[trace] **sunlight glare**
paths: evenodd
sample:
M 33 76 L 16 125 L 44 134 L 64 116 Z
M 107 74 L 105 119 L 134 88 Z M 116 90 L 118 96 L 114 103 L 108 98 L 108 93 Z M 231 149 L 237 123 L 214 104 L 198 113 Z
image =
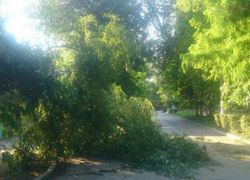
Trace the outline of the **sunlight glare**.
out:
M 37 1 L 35 0 L 2 0 L 2 5 L 0 8 L 1 16 L 5 18 L 7 21 L 5 25 L 7 31 L 14 35 L 18 42 L 21 42 L 28 43 L 32 46 L 41 46 L 44 48 L 49 46 L 47 45 L 52 43 L 47 41 L 49 41 L 41 31 L 37 30 L 37 26 L 39 23 L 39 21 L 33 18 L 28 15 L 28 8 L 33 5 Z

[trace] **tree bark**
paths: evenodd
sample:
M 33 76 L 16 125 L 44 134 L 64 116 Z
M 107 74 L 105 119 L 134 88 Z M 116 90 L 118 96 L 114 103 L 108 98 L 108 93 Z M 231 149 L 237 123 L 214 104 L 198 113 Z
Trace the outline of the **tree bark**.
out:
M 203 109 L 202 100 L 200 103 L 200 116 L 203 117 Z
M 199 105 L 197 101 L 196 104 L 196 116 L 199 116 Z

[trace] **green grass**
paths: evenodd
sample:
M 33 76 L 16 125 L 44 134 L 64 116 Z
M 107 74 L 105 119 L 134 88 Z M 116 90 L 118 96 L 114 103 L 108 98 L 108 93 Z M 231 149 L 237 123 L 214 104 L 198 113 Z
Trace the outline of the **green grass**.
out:
M 214 117 L 210 116 L 208 117 L 204 117 L 196 116 L 196 113 L 193 111 L 187 111 L 185 112 L 181 112 L 174 114 L 177 116 L 182 117 L 189 120 L 196 122 L 209 127 L 218 128 L 215 122 Z
M 194 111 L 187 111 L 183 112 L 179 112 L 175 114 L 176 116 L 183 117 L 195 116 L 196 115 Z

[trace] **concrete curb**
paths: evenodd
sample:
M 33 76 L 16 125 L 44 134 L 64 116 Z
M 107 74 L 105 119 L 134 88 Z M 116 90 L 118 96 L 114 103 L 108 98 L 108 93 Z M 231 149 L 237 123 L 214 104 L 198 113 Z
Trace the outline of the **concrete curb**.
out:
M 176 116 L 177 117 L 181 118 L 186 121 L 190 122 L 204 128 L 215 132 L 221 135 L 227 136 L 228 138 L 239 141 L 240 142 L 250 145 L 250 140 L 247 140 L 235 135 L 231 134 L 232 133 L 227 133 L 217 129 L 209 127 L 193 121 L 186 119 L 182 117 Z
M 39 176 L 32 180 L 51 180 L 53 178 L 54 174 L 57 170 L 58 169 L 58 165 L 56 163 L 52 163 L 46 172 L 45 172 Z

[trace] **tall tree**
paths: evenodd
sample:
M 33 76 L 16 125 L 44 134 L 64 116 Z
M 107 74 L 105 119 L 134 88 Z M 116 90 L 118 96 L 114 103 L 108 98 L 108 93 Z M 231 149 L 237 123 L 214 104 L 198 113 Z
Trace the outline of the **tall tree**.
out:
M 148 10 L 153 24 L 157 30 L 159 35 L 159 39 L 157 44 L 156 53 L 156 62 L 161 70 L 160 77 L 161 75 L 161 89 L 160 93 L 166 94 L 166 92 L 172 101 L 177 101 L 188 102 L 197 108 L 201 105 L 206 104 L 212 110 L 215 106 L 216 103 L 210 103 L 213 101 L 217 102 L 216 99 L 218 90 L 208 87 L 216 87 L 216 83 L 214 83 L 214 86 L 211 86 L 212 82 L 201 78 L 201 72 L 189 66 L 183 70 L 183 63 L 180 55 L 188 52 L 188 48 L 194 41 L 193 35 L 196 30 L 190 26 L 189 22 L 192 18 L 194 14 L 191 12 L 186 12 L 186 13 L 179 11 L 176 5 L 176 1 L 169 0 L 163 1 L 159 1 L 146 1 L 148 4 Z
M 221 97 L 224 102 L 224 106 L 228 107 L 232 107 L 236 105 L 240 105 L 247 106 L 249 97 L 249 59 L 248 61 L 249 53 L 249 49 L 248 51 L 250 37 L 248 32 L 249 26 L 249 20 L 250 14 L 248 10 L 250 2 L 246 0 L 231 0 L 233 1 L 223 0 L 217 1 L 207 0 L 203 1 L 195 0 L 190 1 L 178 0 L 178 6 L 185 12 L 190 11 L 194 11 L 194 17 L 190 20 L 190 24 L 196 31 L 194 35 L 195 42 L 189 49 L 189 53 L 182 56 L 184 63 L 191 65 L 196 69 L 201 69 L 205 78 L 221 82 Z
M 52 32 L 55 38 L 57 38 L 62 42 L 69 48 L 75 48 L 68 46 L 72 46 L 73 42 L 76 37 L 75 35 L 81 33 L 81 24 L 79 24 L 79 19 L 84 16 L 91 15 L 95 18 L 99 25 L 106 25 L 109 21 L 109 14 L 113 14 L 117 16 L 120 20 L 125 28 L 133 35 L 132 41 L 138 44 L 137 50 L 140 49 L 139 56 L 136 53 L 134 57 L 131 56 L 130 59 L 132 65 L 131 67 L 131 71 L 127 71 L 123 69 L 120 77 L 120 81 L 117 81 L 117 84 L 121 85 L 126 94 L 130 96 L 135 95 L 143 94 L 144 88 L 139 85 L 145 80 L 145 75 L 142 76 L 142 72 L 146 70 L 146 61 L 147 52 L 146 47 L 144 44 L 146 37 L 144 30 L 147 26 L 147 22 L 145 18 L 141 15 L 142 11 L 142 8 L 139 2 L 135 0 L 123 1 L 119 0 L 113 1 L 104 0 L 100 1 L 94 0 L 74 1 L 70 0 L 56 1 L 47 0 L 45 1 L 41 1 L 41 5 L 39 9 L 39 17 L 43 26 L 46 27 L 47 33 Z M 75 43 L 74 46 L 78 46 Z

